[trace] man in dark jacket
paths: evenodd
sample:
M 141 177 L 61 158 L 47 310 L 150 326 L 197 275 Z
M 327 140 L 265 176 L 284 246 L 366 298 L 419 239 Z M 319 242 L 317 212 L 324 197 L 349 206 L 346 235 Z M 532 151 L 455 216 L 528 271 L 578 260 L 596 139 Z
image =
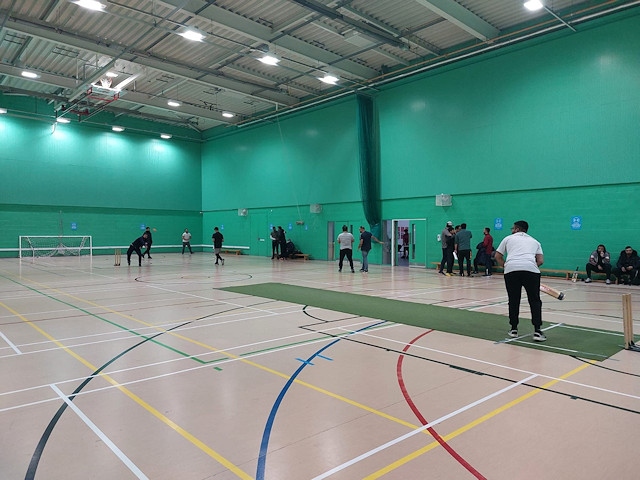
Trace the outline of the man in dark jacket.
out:
M 624 283 L 626 286 L 638 280 L 638 269 L 640 266 L 640 259 L 636 250 L 629 246 L 626 246 L 625 249 L 621 252 L 615 268 L 611 272 L 618 278 L 618 283 Z
M 145 233 L 147 236 L 146 251 L 142 253 L 142 258 L 144 258 L 146 254 L 150 260 L 152 258 L 150 255 L 150 251 L 152 244 L 152 235 L 150 227 L 146 227 Z
M 134 251 L 137 253 L 139 261 L 139 266 L 141 266 L 142 255 L 141 252 L 141 248 L 147 244 L 148 235 L 145 232 L 143 235 L 132 242 L 127 252 L 127 257 L 128 265 L 130 265 L 131 257 Z

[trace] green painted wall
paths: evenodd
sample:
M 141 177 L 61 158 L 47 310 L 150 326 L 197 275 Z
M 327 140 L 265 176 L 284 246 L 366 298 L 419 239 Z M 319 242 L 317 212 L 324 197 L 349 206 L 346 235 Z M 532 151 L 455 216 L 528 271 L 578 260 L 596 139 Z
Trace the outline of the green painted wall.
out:
M 505 230 L 494 232 L 497 244 L 515 220 L 525 219 L 531 223 L 531 233 L 543 242 L 547 268 L 581 268 L 593 248 L 603 241 L 614 254 L 629 243 L 638 245 L 638 215 L 630 205 L 640 192 L 640 135 L 640 64 L 636 58 L 640 47 L 640 18 L 636 12 L 616 22 L 582 25 L 578 33 L 564 33 L 441 69 L 382 90 L 376 98 L 380 130 L 383 219 L 427 218 L 427 263 L 440 260 L 441 249 L 435 238 L 447 220 L 468 223 L 479 242 L 484 225 L 494 229 L 495 219 L 502 218 Z M 244 236 L 250 231 L 251 215 L 256 208 L 272 207 L 273 211 L 284 213 L 282 224 L 296 219 L 295 204 L 306 213 L 309 203 L 345 202 L 352 207 L 343 217 L 361 219 L 355 120 L 355 104 L 343 102 L 295 118 L 210 140 L 203 149 L 203 203 L 214 217 L 217 209 L 249 209 L 249 216 L 237 221 Z M 327 246 L 301 233 L 304 250 L 324 259 Z M 453 194 L 453 207 L 436 207 L 434 196 L 440 193 Z M 326 231 L 321 231 L 329 216 L 326 205 L 313 236 L 326 241 Z M 296 173 L 291 177 L 269 167 L 284 164 Z M 307 144 L 306 131 L 317 131 L 320 142 Z M 582 220 L 579 230 L 571 227 L 575 215 Z M 256 221 L 267 223 L 256 211 Z
M 184 227 L 193 228 L 195 244 L 202 238 L 201 197 L 200 143 L 175 139 L 164 141 L 157 136 L 111 132 L 74 123 L 54 126 L 51 122 L 29 120 L 3 114 L 0 118 L 0 168 L 2 172 L 0 179 L 0 249 L 17 248 L 19 235 L 51 235 L 66 234 L 93 235 L 94 245 L 128 245 L 140 232 L 140 225 L 145 224 L 157 228 L 158 232 L 154 239 L 155 244 L 178 244 Z M 76 223 L 77 230 L 71 230 L 71 223 Z
M 284 206 L 300 206 L 308 211 L 310 203 L 333 203 L 358 201 L 360 197 L 357 157 L 356 105 L 354 98 L 315 111 L 275 121 L 256 128 L 248 127 L 238 130 L 236 134 L 220 137 L 208 142 L 203 146 L 202 175 L 202 204 L 205 211 L 245 208 Z
M 640 222 L 635 204 L 640 195 L 640 61 L 640 17 L 634 9 L 612 21 L 581 25 L 577 33 L 566 32 L 440 69 L 379 90 L 376 99 L 380 129 L 382 211 L 384 219 L 426 218 L 427 264 L 440 259 L 441 251 L 436 239 L 446 221 L 466 222 L 478 241 L 484 226 L 494 228 L 495 218 L 502 218 L 504 229 L 493 232 L 497 244 L 515 220 L 524 219 L 531 223 L 531 234 L 542 242 L 548 269 L 581 266 L 598 243 L 605 243 L 615 256 L 627 243 L 640 248 Z M 65 234 L 71 221 L 78 222 L 78 233 L 91 233 L 100 245 L 128 244 L 144 223 L 158 227 L 155 243 L 180 243 L 179 235 L 186 226 L 194 233 L 194 243 L 210 244 L 214 225 L 222 227 L 226 245 L 250 246 L 250 254 L 270 256 L 269 225 L 282 225 L 299 249 L 320 260 L 328 257 L 327 223 L 365 224 L 361 200 L 355 98 L 350 98 L 252 127 L 228 129 L 201 144 L 185 138 L 164 142 L 149 134 L 119 134 L 75 124 L 53 128 L 50 123 L 0 116 L 0 193 L 0 248 L 15 247 L 18 233 L 58 234 L 59 217 L 63 215 Z M 453 206 L 436 208 L 434 196 L 439 193 L 453 194 Z M 322 213 L 311 214 L 308 207 L 314 202 L 323 205 Z M 581 217 L 580 229 L 571 228 L 573 217 Z M 240 208 L 249 210 L 246 216 L 237 215 Z M 372 264 L 382 257 L 374 250 Z

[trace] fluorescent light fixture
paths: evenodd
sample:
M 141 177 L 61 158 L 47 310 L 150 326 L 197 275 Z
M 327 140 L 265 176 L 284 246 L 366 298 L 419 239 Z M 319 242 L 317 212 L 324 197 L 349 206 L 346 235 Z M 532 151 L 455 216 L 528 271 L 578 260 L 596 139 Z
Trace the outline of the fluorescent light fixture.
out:
M 5 108 L 0 108 L 0 114 L 5 114 L 7 113 L 7 109 Z
M 186 39 L 193 41 L 202 41 L 205 37 L 203 34 L 194 30 L 186 30 L 180 33 L 179 34 L 179 35 Z
M 226 111 L 222 113 L 222 116 L 226 118 L 232 118 L 236 115 L 235 114 L 231 112 L 226 112 Z
M 167 105 L 168 105 L 172 107 L 180 107 L 181 105 L 182 104 L 178 101 L 174 100 L 168 100 Z
M 112 131 L 117 132 L 121 132 L 125 130 L 124 127 L 118 126 L 112 126 Z
M 543 3 L 539 0 L 529 0 L 525 2 L 524 3 L 524 7 L 529 10 L 532 11 L 536 11 L 541 9 L 544 7 Z
M 36 79 L 40 76 L 36 73 L 28 71 L 24 71 L 20 74 L 24 77 L 32 79 Z
M 123 89 L 127 85 L 135 80 L 138 76 L 139 75 L 132 75 L 121 82 L 114 87 L 112 88 L 115 90 L 119 91 Z
M 108 77 L 113 78 L 118 77 L 118 73 L 112 72 L 113 71 L 108 71 L 105 75 Z
M 163 133 L 159 136 L 163 139 L 171 139 L 172 137 L 172 135 Z
M 71 122 L 71 120 L 67 118 L 63 117 L 59 117 L 56 119 L 57 123 L 60 123 L 67 124 Z
M 94 0 L 79 0 L 71 2 L 79 6 L 90 10 L 97 11 L 103 11 L 106 7 L 106 5 Z
M 320 81 L 327 84 L 334 85 L 338 82 L 339 78 L 333 74 L 325 73 L 325 75 L 324 76 L 319 78 Z
M 277 65 L 280 61 L 280 58 L 279 58 L 273 54 L 269 53 L 265 53 L 263 56 L 258 59 L 258 60 L 264 64 L 268 65 L 273 66 Z

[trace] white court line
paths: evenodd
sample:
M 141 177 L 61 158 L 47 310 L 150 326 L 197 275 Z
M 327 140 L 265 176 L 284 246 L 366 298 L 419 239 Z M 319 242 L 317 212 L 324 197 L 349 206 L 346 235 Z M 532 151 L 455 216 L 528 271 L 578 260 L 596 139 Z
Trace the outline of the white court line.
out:
M 22 353 L 17 346 L 10 341 L 1 331 L 0 333 L 0 337 L 2 337 L 9 346 L 18 354 L 22 354 Z
M 62 391 L 54 384 L 49 385 L 56 393 L 98 437 L 122 462 L 138 479 L 148 480 L 148 478 L 122 451 L 96 426 Z
M 526 378 L 493 393 L 439 418 L 438 419 L 397 438 L 364 453 L 320 475 L 313 478 L 312 480 L 322 480 L 363 460 L 385 449 L 395 445 L 421 432 L 470 409 L 502 394 L 535 378 L 537 375 L 533 374 Z
M 597 391 L 625 397 L 637 400 L 640 400 L 640 396 L 625 393 L 617 390 L 613 390 L 560 378 L 555 377 L 505 365 L 487 361 L 454 353 L 431 348 L 416 344 L 411 344 L 401 341 L 378 336 L 364 332 L 360 332 L 359 335 L 393 343 L 398 344 L 404 348 L 409 345 L 414 349 L 419 349 L 448 356 L 473 362 L 492 367 L 496 367 L 510 371 L 530 375 L 535 375 L 542 378 L 554 381 Z
M 494 342 L 496 344 L 506 344 L 519 341 L 522 339 L 533 335 L 533 333 L 528 333 L 530 334 L 521 335 L 517 337 L 513 338 L 509 338 L 502 340 Z M 553 324 L 550 326 L 546 328 L 541 329 L 542 331 L 546 331 L 557 327 L 564 326 L 564 324 L 562 323 L 556 323 L 558 324 Z M 538 345 L 543 346 L 542 343 L 539 342 Z M 566 351 L 571 351 L 576 352 L 576 350 L 568 350 Z
M 120 382 L 116 385 L 109 385 L 102 387 L 83 391 L 78 393 L 76 397 L 100 392 L 123 386 L 128 386 L 180 374 L 187 373 L 206 368 L 210 368 L 212 364 L 206 364 L 176 371 L 126 382 Z M 304 346 L 320 343 L 334 341 L 336 337 L 327 337 L 301 344 L 293 345 L 288 345 L 284 347 L 267 351 L 263 351 L 252 354 L 234 358 L 229 358 L 216 363 L 216 366 L 221 365 L 238 362 L 244 360 L 289 350 Z M 13 406 L 0 409 L 0 414 L 5 412 L 47 403 L 58 399 L 54 397 Z M 69 383 L 73 381 L 82 381 L 88 378 L 97 378 L 103 375 L 108 375 L 112 376 L 116 373 L 131 371 L 142 367 L 133 367 L 131 368 L 113 371 L 105 371 L 100 374 L 74 379 L 61 381 L 57 384 Z M 18 393 L 26 391 L 40 389 L 49 385 L 43 385 L 2 393 L 1 392 L 0 396 Z M 158 364 L 169 363 L 175 361 L 188 359 L 184 357 L 176 360 L 171 360 L 164 362 L 158 362 Z M 378 329 L 394 328 L 400 325 L 389 325 Z M 348 332 L 339 336 L 344 337 L 354 335 Z M 291 376 L 287 374 L 281 374 L 287 378 Z

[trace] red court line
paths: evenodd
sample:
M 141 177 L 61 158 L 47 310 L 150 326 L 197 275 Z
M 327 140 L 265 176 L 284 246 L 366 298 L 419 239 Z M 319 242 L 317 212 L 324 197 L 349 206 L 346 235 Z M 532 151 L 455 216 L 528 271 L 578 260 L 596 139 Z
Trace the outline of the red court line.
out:
M 479 480 L 486 480 L 486 478 L 472 466 L 459 454 L 437 433 L 433 427 L 428 427 L 427 430 L 442 447 L 467 470 Z M 409 406 L 422 425 L 426 425 L 429 423 L 421 413 L 411 398 L 407 390 L 403 379 L 402 370 L 403 361 L 405 356 L 400 354 L 397 364 L 397 375 L 399 386 L 406 401 Z M 412 345 L 419 339 L 434 331 L 431 329 L 426 331 L 412 340 L 403 348 L 403 352 L 407 352 Z

